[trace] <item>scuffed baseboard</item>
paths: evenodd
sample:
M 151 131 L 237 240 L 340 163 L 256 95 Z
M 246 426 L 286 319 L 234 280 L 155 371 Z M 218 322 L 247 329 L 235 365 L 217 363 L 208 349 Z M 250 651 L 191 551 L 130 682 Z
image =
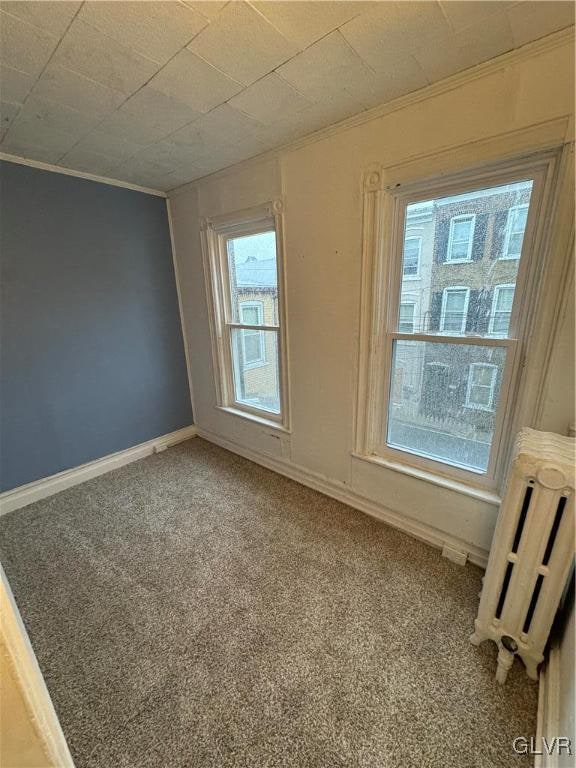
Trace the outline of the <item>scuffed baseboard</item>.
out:
M 348 487 L 282 459 L 262 454 L 235 443 L 217 434 L 198 427 L 197 435 L 241 456 L 357 509 L 441 550 L 446 546 L 466 556 L 469 561 L 483 568 L 486 567 L 489 553 L 482 549 L 439 530 L 391 510 L 355 492 Z
M 50 496 L 68 488 L 162 450 L 194 437 L 197 433 L 196 427 L 192 425 L 119 452 L 111 454 L 79 466 L 10 490 L 0 494 L 0 515 L 8 513 Z

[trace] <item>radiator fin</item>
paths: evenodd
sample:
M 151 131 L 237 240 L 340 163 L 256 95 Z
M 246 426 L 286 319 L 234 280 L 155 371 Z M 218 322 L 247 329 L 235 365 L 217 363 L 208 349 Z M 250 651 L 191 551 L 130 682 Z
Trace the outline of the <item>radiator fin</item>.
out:
M 513 568 L 513 563 L 509 562 L 508 561 L 502 585 L 497 607 L 495 612 L 495 616 L 498 620 L 502 613 L 503 608 L 512 574 Z
M 517 553 L 525 523 L 533 491 L 532 485 L 528 485 L 526 488 L 517 526 L 512 547 L 512 552 Z
M 528 633 L 537 604 L 544 579 L 544 575 L 539 574 L 537 578 L 530 603 L 526 615 L 522 631 L 524 634 Z
M 548 565 L 560 525 L 566 504 L 567 499 L 566 496 L 561 496 L 559 500 L 553 523 L 550 532 L 546 548 L 542 562 L 543 565 Z

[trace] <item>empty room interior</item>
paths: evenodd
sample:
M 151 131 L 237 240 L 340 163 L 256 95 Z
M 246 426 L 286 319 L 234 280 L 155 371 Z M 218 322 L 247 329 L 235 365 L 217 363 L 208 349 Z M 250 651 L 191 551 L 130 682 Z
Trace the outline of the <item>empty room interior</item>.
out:
M 2 267 L 0 389 L 0 767 L 11 768 L 568 768 L 576 767 L 574 571 L 575 552 L 574 3 L 567 0 L 233 0 L 229 1 L 0 0 L 0 242 Z

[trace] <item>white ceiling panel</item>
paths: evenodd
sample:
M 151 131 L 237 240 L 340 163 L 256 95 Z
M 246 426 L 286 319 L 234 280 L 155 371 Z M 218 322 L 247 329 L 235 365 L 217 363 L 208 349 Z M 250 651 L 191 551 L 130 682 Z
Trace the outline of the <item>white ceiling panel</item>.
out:
M 39 75 L 53 53 L 58 43 L 58 38 L 9 14 L 0 11 L 0 61 L 4 64 L 33 76 Z
M 183 0 L 184 4 L 199 12 L 209 20 L 213 20 L 228 3 L 228 0 Z
M 139 53 L 103 34 L 89 25 L 76 18 L 73 22 L 56 53 L 53 61 L 67 68 L 78 72 L 114 90 L 129 94 L 141 86 L 158 71 L 159 65 L 151 60 L 143 57 Z
M 334 93 L 349 89 L 353 90 L 367 79 L 372 77 L 373 73 L 345 40 L 339 31 L 335 31 L 326 36 L 276 70 L 279 76 L 312 101 L 320 101 Z
M 355 1 L 349 2 L 345 0 L 338 2 L 318 2 L 318 0 L 304 0 L 297 2 L 282 0 L 258 0 L 250 3 L 271 22 L 282 34 L 286 38 L 297 44 L 299 48 L 304 49 L 348 21 L 376 5 L 377 3 Z
M 514 2 L 509 2 L 506 0 L 499 0 L 491 2 L 487 2 L 484 0 L 440 0 L 440 5 L 453 30 L 457 32 L 478 23 L 487 21 L 490 16 L 496 13 L 499 13 L 514 5 Z
M 57 65 L 49 65 L 37 82 L 33 90 L 33 95 L 39 97 L 48 99 L 76 109 L 87 114 L 104 115 L 117 109 L 126 99 L 126 95 L 120 92 L 109 88 L 76 72 Z
M 61 0 L 57 2 L 47 2 L 43 0 L 1 0 L 0 9 L 59 38 L 68 27 L 82 3 L 68 0 Z
M 59 161 L 65 165 L 69 164 L 77 170 L 101 176 L 109 176 L 119 164 L 118 158 L 111 158 L 76 145 Z
M 80 19 L 94 27 L 103 33 L 144 56 L 161 64 L 165 63 L 188 43 L 208 24 L 207 19 L 196 11 L 182 3 L 170 0 L 139 2 L 104 2 L 98 0 L 84 3 L 79 15 Z
M 533 2 L 525 0 L 520 4 L 515 4 L 508 10 L 515 46 L 521 46 L 531 41 L 574 24 L 575 18 L 576 4 L 569 1 L 548 0 L 544 2 Z
M 89 133 L 81 139 L 78 146 L 88 151 L 94 152 L 100 155 L 108 156 L 123 161 L 135 155 L 144 149 L 144 145 L 129 141 L 121 137 L 112 135 L 105 132 L 102 129 L 98 128 Z
M 395 57 L 404 58 L 417 48 L 436 38 L 448 36 L 452 31 L 438 3 L 414 1 L 409 2 L 382 2 L 371 11 L 356 18 L 342 26 L 340 30 L 342 34 L 359 55 L 363 59 L 377 72 L 387 70 L 393 65 Z
M 3 118 L 0 128 L 0 151 L 160 189 L 171 188 L 323 128 L 359 112 L 408 93 L 574 24 L 574 3 L 554 0 L 385 0 L 379 1 L 317 0 L 217 0 L 126 0 L 74 2 L 67 0 L 0 0 L 0 96 Z
M 0 94 L 1 98 L 9 102 L 18 103 L 22 103 L 27 96 L 35 82 L 35 77 L 0 63 Z
M 229 101 L 231 106 L 264 124 L 269 124 L 276 121 L 284 114 L 289 114 L 306 108 L 311 103 L 306 98 L 286 82 L 275 74 L 270 74 L 248 87 Z
M 415 53 L 415 57 L 432 82 L 445 78 L 456 72 L 473 66 L 510 50 L 514 47 L 511 27 L 506 13 L 500 13 L 494 18 L 498 21 L 493 30 L 487 29 L 486 24 L 482 22 L 467 28 L 448 38 L 440 38 L 433 41 Z
M 210 64 L 188 50 L 184 49 L 177 54 L 150 82 L 150 86 L 158 90 L 184 102 L 199 112 L 204 113 L 226 101 L 235 94 L 242 90 L 242 85 L 229 78 Z
M 234 79 L 246 85 L 250 84 L 271 71 L 298 52 L 298 48 L 287 40 L 263 17 L 246 3 L 236 1 L 228 4 L 211 24 L 206 28 L 189 44 L 188 49 L 197 54 Z

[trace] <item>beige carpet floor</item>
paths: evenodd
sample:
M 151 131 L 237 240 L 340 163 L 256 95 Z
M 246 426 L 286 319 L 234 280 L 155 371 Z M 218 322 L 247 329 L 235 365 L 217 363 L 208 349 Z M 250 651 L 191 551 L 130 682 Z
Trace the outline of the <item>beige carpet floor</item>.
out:
M 512 738 L 534 734 L 538 690 L 517 661 L 504 688 L 494 683 L 495 647 L 489 643 L 479 649 L 469 645 L 482 573 L 471 565 L 463 569 L 442 558 L 438 551 L 352 509 L 197 438 L 0 518 L 0 553 L 78 768 L 223 768 L 288 766 L 298 768 L 525 768 L 531 759 L 513 754 Z

